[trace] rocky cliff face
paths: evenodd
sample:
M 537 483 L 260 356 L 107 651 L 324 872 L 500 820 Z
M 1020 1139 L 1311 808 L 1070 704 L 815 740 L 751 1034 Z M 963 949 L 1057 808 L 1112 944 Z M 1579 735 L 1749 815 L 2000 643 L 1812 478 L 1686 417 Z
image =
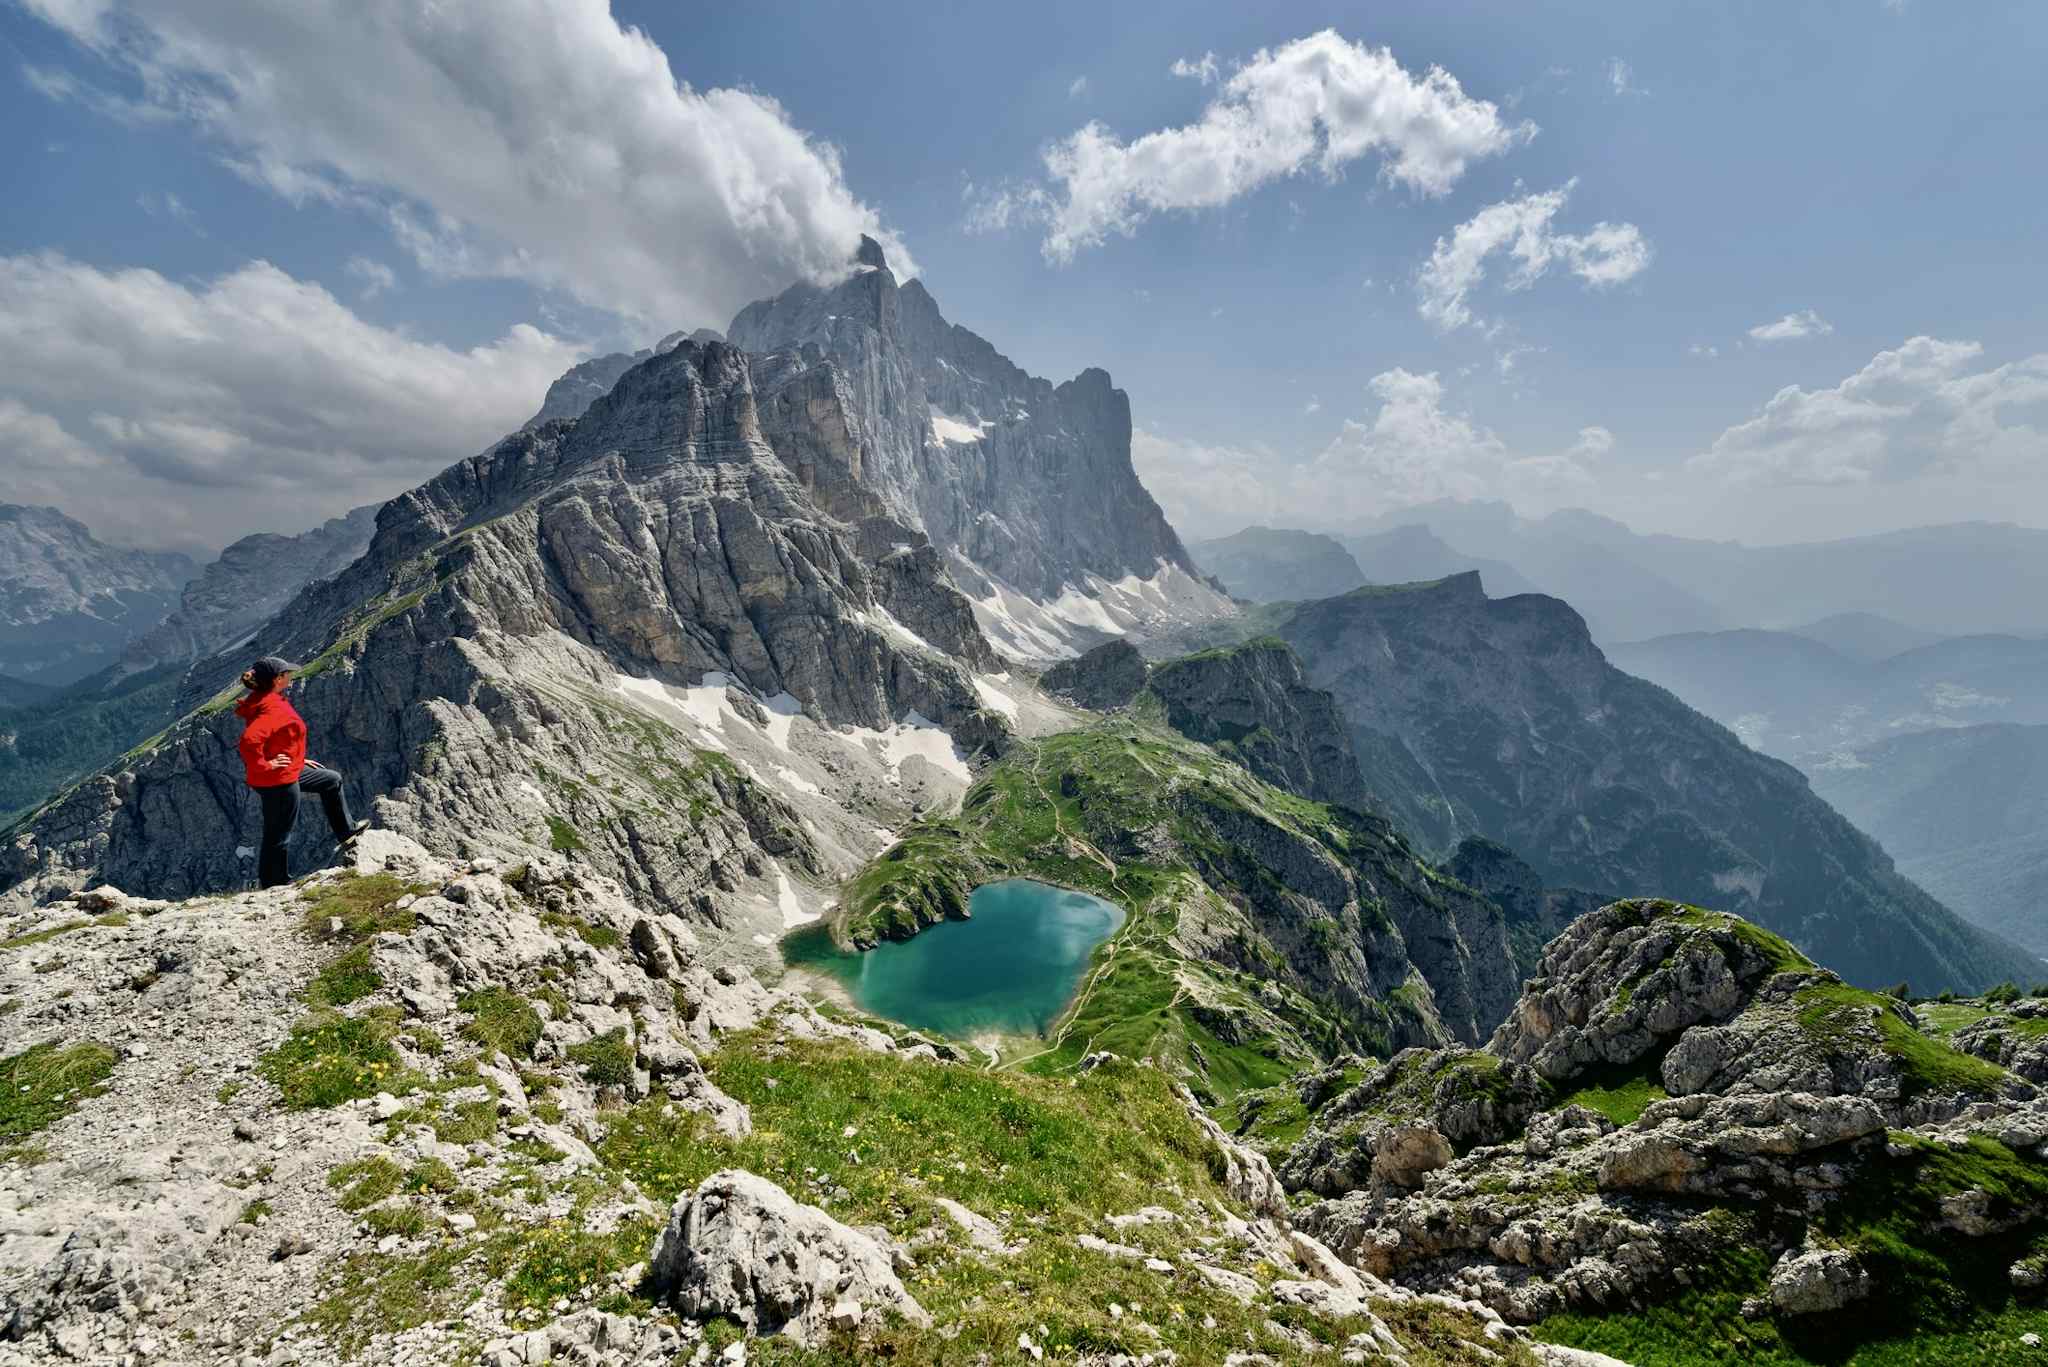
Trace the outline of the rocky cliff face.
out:
M 1734 909 L 1780 932 L 1854 981 L 1879 984 L 1899 979 L 1966 990 L 2033 972 L 2027 955 L 1960 920 L 1895 871 L 1884 852 L 1814 795 L 1796 769 L 1748 750 L 1735 736 L 1657 688 L 1611 668 L 1567 604 L 1538 595 L 1488 600 L 1475 574 L 1428 584 L 1368 590 L 1299 607 L 1278 630 L 1306 663 L 1309 684 L 1331 690 L 1344 712 L 1371 791 L 1425 847 L 1441 850 L 1474 833 L 1498 840 L 1529 860 L 1548 883 L 1621 891 L 1641 890 Z
M 0 672 L 35 683 L 65 685 L 108 666 L 128 639 L 151 628 L 176 606 L 179 589 L 197 572 L 194 563 L 182 554 L 140 551 L 110 546 L 95 539 L 83 525 L 52 508 L 0 504 Z
M 124 648 L 104 684 L 110 687 L 132 676 L 168 665 L 187 663 L 240 642 L 284 607 L 309 582 L 338 573 L 367 550 L 375 527 L 376 505 L 367 505 L 298 535 L 254 534 L 233 543 L 184 587 L 177 610 Z M 180 713 L 217 689 L 222 681 L 215 681 L 176 710 Z
M 1330 693 L 1305 684 L 1299 659 L 1278 638 L 1263 638 L 1239 647 L 1212 650 L 1159 665 L 1152 670 L 1146 685 L 1164 706 L 1167 724 L 1185 735 L 1213 746 L 1271 784 L 1314 800 L 1362 810 L 1370 803 L 1342 718 Z
M 772 354 L 794 372 L 830 367 L 801 390 L 802 401 L 846 413 L 850 421 L 821 456 L 839 477 L 873 493 L 889 516 L 926 534 L 970 598 L 990 640 L 1020 658 L 1058 658 L 1114 634 L 1146 635 L 1232 611 L 1226 597 L 1200 578 L 1179 539 L 1131 469 L 1129 399 L 1097 368 L 1059 385 L 1024 374 L 975 333 L 947 322 L 920 281 L 899 285 L 875 242 L 864 238 L 854 276 L 830 290 L 804 284 L 740 311 L 728 331 L 735 346 Z
M 794 423 L 779 389 L 806 376 L 771 366 L 762 390 L 746 354 L 721 344 L 685 343 L 632 369 L 581 417 L 521 432 L 384 507 L 369 551 L 341 574 L 308 587 L 263 631 L 264 648 L 309 662 L 296 693 L 320 758 L 347 773 L 357 805 L 437 848 L 458 851 L 547 848 L 571 852 L 658 906 L 709 921 L 755 918 L 777 928 L 807 916 L 808 883 L 858 863 L 873 847 L 875 828 L 965 782 L 964 753 L 1003 737 L 968 676 L 994 659 L 923 535 L 886 519 L 874 498 L 831 490 L 827 513 L 769 440 L 762 412 L 775 407 L 784 439 Z M 237 887 L 248 875 L 255 817 L 234 760 L 231 689 L 101 776 L 80 785 L 8 834 L 0 878 L 18 900 L 94 879 L 170 895 Z M 805 405 L 819 448 L 849 420 L 843 411 Z M 298 857 L 321 856 L 325 832 L 305 832 Z M 195 667 L 231 679 L 238 655 Z

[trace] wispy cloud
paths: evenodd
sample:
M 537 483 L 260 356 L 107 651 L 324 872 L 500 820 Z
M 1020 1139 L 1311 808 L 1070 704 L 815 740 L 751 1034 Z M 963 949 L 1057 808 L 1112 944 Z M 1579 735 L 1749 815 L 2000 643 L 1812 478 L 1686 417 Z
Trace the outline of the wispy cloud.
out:
M 1811 308 L 1795 313 L 1789 313 L 1775 321 L 1748 328 L 1747 334 L 1751 339 L 1762 342 L 1773 342 L 1804 339 L 1808 337 L 1830 335 L 1834 327 Z
M 1554 265 L 1561 265 L 1593 288 L 1605 288 L 1628 281 L 1648 268 L 1652 253 L 1648 241 L 1634 224 L 1599 222 L 1583 234 L 1558 233 L 1551 225 L 1577 183 L 1575 179 L 1555 190 L 1489 205 L 1446 237 L 1440 237 L 1417 279 L 1419 314 L 1442 330 L 1450 331 L 1474 322 L 1468 296 L 1485 278 L 1487 258 L 1503 252 L 1514 261 L 1506 283 L 1511 291 L 1530 287 Z

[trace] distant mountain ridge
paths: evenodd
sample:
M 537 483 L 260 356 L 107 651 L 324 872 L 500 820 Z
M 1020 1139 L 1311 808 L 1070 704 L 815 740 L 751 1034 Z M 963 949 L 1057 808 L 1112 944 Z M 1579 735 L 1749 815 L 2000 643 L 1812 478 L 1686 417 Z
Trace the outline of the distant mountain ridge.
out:
M 1956 636 L 1873 661 L 1852 658 L 1817 640 L 1785 632 L 1745 631 L 1684 634 L 1607 647 L 1615 665 L 1664 687 L 1737 732 L 1747 744 L 1810 769 L 1836 753 L 1905 732 L 2000 722 L 2048 724 L 2048 641 L 2005 635 Z
M 2017 948 L 1969 925 L 1898 873 L 1883 850 L 1820 799 L 1794 768 L 1751 751 L 1732 734 L 1661 689 L 1623 673 L 1603 658 L 1578 614 L 1560 600 L 1534 595 L 1489 599 L 1475 573 L 1427 584 L 1367 589 L 1293 608 L 1276 625 L 1307 666 L 1308 684 L 1331 691 L 1345 713 L 1368 789 L 1424 847 L 1441 853 L 1471 834 L 1498 840 L 1532 865 L 1546 884 L 1671 897 L 1736 911 L 1780 931 L 1846 976 L 1875 984 L 1907 973 L 1920 983 L 1968 988 L 2028 974 L 2034 964 Z
M 1822 542 L 1764 546 L 1635 532 L 1620 522 L 1577 508 L 1534 519 L 1520 518 L 1505 502 L 1443 501 L 1403 509 L 1347 533 L 1357 536 L 1406 524 L 1423 524 L 1457 550 L 1505 560 L 1545 592 L 1575 604 L 1603 643 L 1739 627 L 1790 629 L 1846 614 L 1867 614 L 1936 635 L 2048 632 L 2048 605 L 2038 586 L 2048 582 L 2048 530 L 1988 522 L 1946 524 Z
M 157 624 L 176 606 L 180 588 L 197 573 L 198 566 L 185 554 L 127 549 L 101 542 L 82 524 L 53 508 L 0 503 L 0 672 L 31 683 L 65 685 L 107 666 L 131 637 Z
M 1231 536 L 1190 543 L 1187 549 L 1199 567 L 1224 585 L 1231 595 L 1254 602 L 1296 601 L 1340 594 L 1370 582 L 1350 553 L 1334 538 L 1311 532 L 1253 526 Z

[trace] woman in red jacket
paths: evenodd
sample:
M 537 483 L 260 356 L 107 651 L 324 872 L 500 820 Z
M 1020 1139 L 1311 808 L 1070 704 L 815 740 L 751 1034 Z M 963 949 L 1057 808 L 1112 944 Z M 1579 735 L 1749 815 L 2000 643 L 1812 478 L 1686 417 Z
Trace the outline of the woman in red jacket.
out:
M 346 849 L 370 823 L 351 818 L 339 773 L 306 758 L 307 731 L 303 720 L 283 694 L 298 666 L 275 655 L 258 659 L 240 678 L 248 693 L 234 708 L 246 724 L 238 746 L 247 782 L 261 800 L 263 828 L 258 858 L 259 884 L 266 889 L 289 881 L 286 845 L 295 824 L 302 791 L 318 795 L 337 842 Z

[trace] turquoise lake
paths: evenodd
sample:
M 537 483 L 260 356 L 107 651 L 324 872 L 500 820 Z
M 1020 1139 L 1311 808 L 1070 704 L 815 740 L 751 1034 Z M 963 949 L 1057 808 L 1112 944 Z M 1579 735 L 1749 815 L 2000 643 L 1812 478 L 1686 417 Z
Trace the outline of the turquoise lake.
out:
M 991 1032 L 1015 1035 L 1044 1035 L 1070 1001 L 1092 952 L 1124 922 L 1123 909 L 1090 895 L 1019 878 L 984 885 L 971 893 L 969 920 L 941 922 L 904 941 L 888 941 L 863 953 L 849 953 L 836 947 L 822 926 L 800 932 L 782 941 L 783 959 L 792 966 L 827 973 L 842 983 L 862 1010 L 924 1030 L 964 1039 Z

